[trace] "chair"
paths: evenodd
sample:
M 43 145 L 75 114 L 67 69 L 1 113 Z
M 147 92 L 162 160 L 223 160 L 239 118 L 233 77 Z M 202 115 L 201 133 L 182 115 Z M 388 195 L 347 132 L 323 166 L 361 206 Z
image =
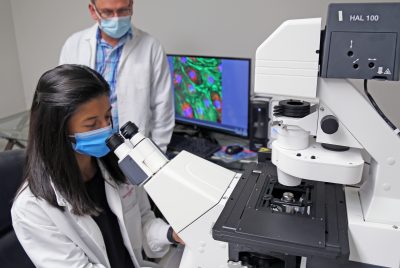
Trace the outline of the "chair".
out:
M 22 268 L 35 267 L 20 244 L 13 229 L 12 224 L 10 210 L 12 205 L 12 201 L 22 181 L 24 163 L 25 161 L 25 150 L 12 150 L 10 151 L 0 152 L 0 192 L 1 190 L 0 199 L 0 266 L 3 268 L 16 268 L 14 267 Z
M 24 111 L 19 113 L 8 116 L 4 118 L 0 118 L 0 138 L 6 139 L 8 142 L 3 150 L 11 150 L 15 144 L 21 148 L 25 148 L 28 137 L 29 127 L 29 118 L 30 114 L 29 111 Z

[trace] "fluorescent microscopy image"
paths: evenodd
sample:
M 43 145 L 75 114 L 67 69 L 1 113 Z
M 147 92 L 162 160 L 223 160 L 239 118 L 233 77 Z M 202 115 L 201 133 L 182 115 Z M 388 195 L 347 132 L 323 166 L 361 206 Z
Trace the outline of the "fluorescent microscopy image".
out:
M 173 80 L 175 91 L 175 108 L 177 114 L 185 117 L 216 122 L 221 122 L 222 112 L 222 69 L 221 60 L 213 58 L 185 57 L 174 57 L 173 60 L 174 75 Z

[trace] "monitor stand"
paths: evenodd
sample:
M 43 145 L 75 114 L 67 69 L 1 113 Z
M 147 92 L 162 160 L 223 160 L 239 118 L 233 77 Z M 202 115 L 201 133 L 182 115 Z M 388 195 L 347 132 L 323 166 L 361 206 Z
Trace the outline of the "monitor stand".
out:
M 177 135 L 182 135 L 192 137 L 202 138 L 207 139 L 213 142 L 218 143 L 218 141 L 214 138 L 213 131 L 207 130 L 203 128 L 199 128 L 198 126 L 186 124 L 176 123 L 174 130 L 174 134 Z

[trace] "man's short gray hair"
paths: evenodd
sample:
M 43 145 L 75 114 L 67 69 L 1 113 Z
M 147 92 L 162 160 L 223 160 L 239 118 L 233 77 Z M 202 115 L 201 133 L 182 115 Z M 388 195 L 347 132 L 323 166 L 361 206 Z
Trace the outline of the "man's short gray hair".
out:
M 95 4 L 96 0 L 91 0 L 89 1 L 93 4 Z M 132 3 L 135 1 L 131 0 L 129 1 Z

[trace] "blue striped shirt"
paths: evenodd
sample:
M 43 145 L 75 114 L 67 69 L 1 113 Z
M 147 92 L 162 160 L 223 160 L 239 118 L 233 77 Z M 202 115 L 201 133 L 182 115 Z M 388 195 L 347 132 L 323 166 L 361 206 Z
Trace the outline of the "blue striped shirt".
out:
M 101 38 L 101 34 L 100 29 L 98 29 L 96 39 L 97 39 L 96 52 L 96 60 L 95 65 L 96 71 L 100 73 L 108 83 L 110 87 L 110 101 L 112 110 L 113 127 L 116 132 L 119 128 L 116 85 L 117 85 L 116 77 L 117 78 L 118 67 L 124 44 L 133 37 L 132 30 L 129 30 L 127 34 L 120 38 L 117 44 L 113 47 Z

